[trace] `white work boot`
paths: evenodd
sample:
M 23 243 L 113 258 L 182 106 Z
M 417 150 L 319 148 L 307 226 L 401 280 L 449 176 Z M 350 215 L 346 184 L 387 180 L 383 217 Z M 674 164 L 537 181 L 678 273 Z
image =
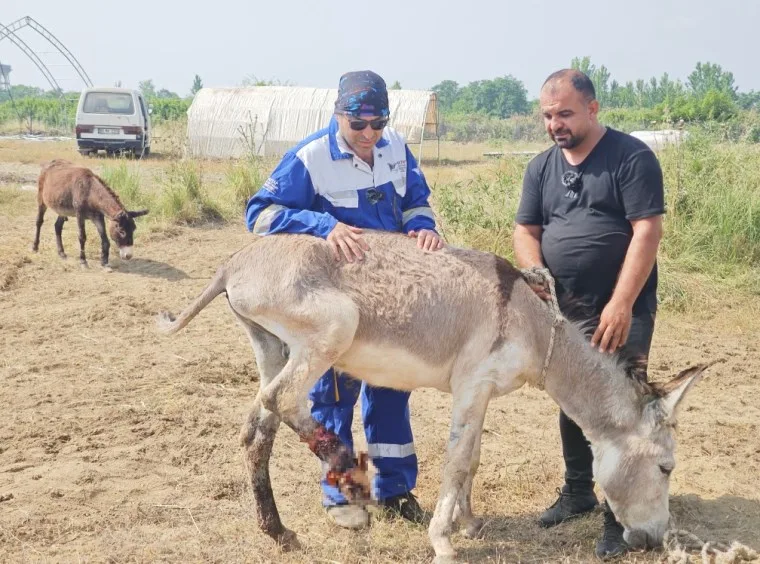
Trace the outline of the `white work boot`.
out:
M 369 513 L 364 507 L 356 505 L 346 504 L 327 507 L 327 511 L 328 519 L 338 526 L 347 529 L 361 529 L 369 526 Z

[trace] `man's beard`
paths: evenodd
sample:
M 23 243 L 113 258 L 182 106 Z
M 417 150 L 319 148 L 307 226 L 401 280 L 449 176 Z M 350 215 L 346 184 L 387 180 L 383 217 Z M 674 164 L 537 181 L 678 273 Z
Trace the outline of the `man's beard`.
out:
M 570 130 L 562 130 L 558 132 L 551 135 L 553 141 L 561 148 L 566 149 L 570 149 L 574 148 L 580 144 L 583 140 L 583 138 L 573 135 Z M 564 136 L 565 138 L 559 141 L 556 138 L 557 135 Z

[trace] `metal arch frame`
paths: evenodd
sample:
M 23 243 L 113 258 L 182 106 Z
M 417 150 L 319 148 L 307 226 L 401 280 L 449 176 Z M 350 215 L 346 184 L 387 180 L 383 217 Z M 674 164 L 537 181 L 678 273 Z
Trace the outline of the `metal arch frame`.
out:
M 26 26 L 30 27 L 45 39 L 59 51 L 67 60 L 75 70 L 87 87 L 93 87 L 92 81 L 78 60 L 55 35 L 41 24 L 28 15 L 11 23 L 5 29 L 10 29 L 14 32 Z
M 50 70 L 38 56 L 16 32 L 24 27 L 30 27 L 44 38 L 62 54 L 76 71 L 86 86 L 92 87 L 93 83 L 75 56 L 48 30 L 38 22 L 28 15 L 13 22 L 8 26 L 0 25 L 0 41 L 7 38 L 23 52 L 35 65 L 43 75 L 54 91 L 58 93 L 59 97 L 63 98 L 64 92 Z
M 44 63 L 30 47 L 12 30 L 1 24 L 0 25 L 0 41 L 7 38 L 31 59 L 46 79 L 53 89 L 62 97 L 63 91 L 50 71 Z

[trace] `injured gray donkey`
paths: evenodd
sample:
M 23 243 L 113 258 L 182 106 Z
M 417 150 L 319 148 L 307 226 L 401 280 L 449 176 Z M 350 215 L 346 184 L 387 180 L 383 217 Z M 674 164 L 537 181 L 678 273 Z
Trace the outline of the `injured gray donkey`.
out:
M 451 430 L 439 498 L 428 531 L 438 561 L 452 561 L 456 555 L 450 539 L 455 522 L 471 537 L 479 535 L 483 521 L 473 516 L 470 491 L 479 462 L 483 422 L 489 401 L 527 384 L 542 387 L 581 428 L 592 444 L 596 478 L 633 548 L 659 547 L 669 523 L 668 488 L 674 465 L 676 409 L 684 394 L 699 380 L 707 364 L 689 368 L 665 384 L 645 384 L 630 375 L 636 368 L 616 357 L 593 350 L 578 327 L 568 322 L 554 324 L 555 316 L 508 261 L 489 253 L 450 247 L 437 252 L 421 251 L 413 239 L 398 234 L 365 232 L 370 251 L 362 262 L 336 262 L 326 241 L 307 235 L 272 235 L 259 238 L 229 258 L 197 299 L 176 318 L 163 311 L 157 322 L 164 333 L 178 332 L 219 294 L 226 293 L 230 308 L 250 338 L 261 376 L 260 389 L 241 434 L 261 529 L 287 549 L 299 546 L 295 534 L 283 526 L 274 499 L 269 476 L 269 458 L 280 421 L 285 422 L 330 469 L 328 476 L 354 502 L 361 503 L 369 498 L 368 481 L 362 465 L 339 439 L 309 416 L 308 391 L 331 366 L 373 385 L 407 391 L 426 386 L 453 393 Z

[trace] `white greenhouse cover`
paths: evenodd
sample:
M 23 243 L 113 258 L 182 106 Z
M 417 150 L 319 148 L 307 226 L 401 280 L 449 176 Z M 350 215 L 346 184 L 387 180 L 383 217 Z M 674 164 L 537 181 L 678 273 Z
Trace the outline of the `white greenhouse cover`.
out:
M 196 95 L 188 111 L 187 144 L 189 156 L 218 158 L 239 157 L 254 153 L 260 156 L 281 155 L 306 137 L 327 125 L 333 113 L 337 89 L 276 86 L 234 88 L 203 88 Z M 390 125 L 402 134 L 409 143 L 421 143 L 424 130 L 425 138 L 435 138 L 437 131 L 437 113 L 435 93 L 430 91 L 389 90 Z
M 678 130 L 668 129 L 666 130 L 656 130 L 652 131 L 648 130 L 633 131 L 629 134 L 645 142 L 652 150 L 657 151 L 662 149 L 670 145 L 677 145 L 683 140 L 688 138 L 690 132 L 683 130 Z

